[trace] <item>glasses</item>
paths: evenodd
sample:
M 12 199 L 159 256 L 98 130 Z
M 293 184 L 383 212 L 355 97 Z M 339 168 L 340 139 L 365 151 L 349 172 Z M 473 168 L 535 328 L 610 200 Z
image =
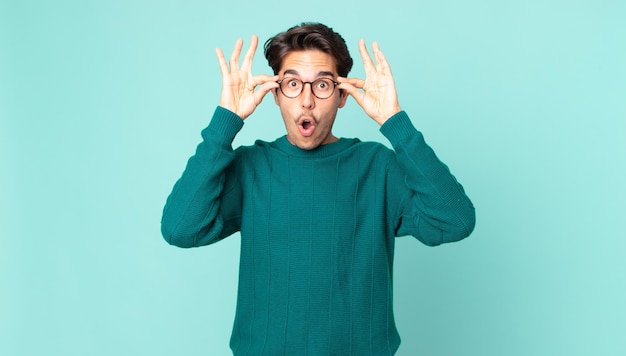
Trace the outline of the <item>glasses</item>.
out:
M 320 78 L 310 82 L 304 82 L 295 78 L 284 78 L 276 82 L 280 85 L 281 92 L 288 98 L 295 98 L 299 96 L 303 90 L 305 84 L 310 84 L 312 92 L 318 99 L 326 99 L 333 95 L 335 88 L 339 83 L 327 78 Z

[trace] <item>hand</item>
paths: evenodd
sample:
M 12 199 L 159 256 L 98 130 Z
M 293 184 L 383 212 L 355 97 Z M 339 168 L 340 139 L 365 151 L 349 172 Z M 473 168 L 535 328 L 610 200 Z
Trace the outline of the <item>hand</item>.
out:
M 380 49 L 377 42 L 373 42 L 372 47 L 374 56 L 376 60 L 375 66 L 366 48 L 364 40 L 359 41 L 359 51 L 363 61 L 366 76 L 365 80 L 357 78 L 338 78 L 339 85 L 338 88 L 344 90 L 356 100 L 366 113 L 369 116 L 381 125 L 389 118 L 402 110 L 399 105 L 394 81 L 389 64 Z
M 228 65 L 221 49 L 217 47 L 216 52 L 222 75 L 222 90 L 220 102 L 221 106 L 233 112 L 244 119 L 251 115 L 267 93 L 274 88 L 278 88 L 277 80 L 279 76 L 273 76 L 263 75 L 253 76 L 251 72 L 252 62 L 258 43 L 258 36 L 252 36 L 250 45 L 244 57 L 240 68 L 239 63 L 239 58 L 243 44 L 242 38 L 237 40 Z M 255 89 L 259 85 L 261 86 L 256 92 Z

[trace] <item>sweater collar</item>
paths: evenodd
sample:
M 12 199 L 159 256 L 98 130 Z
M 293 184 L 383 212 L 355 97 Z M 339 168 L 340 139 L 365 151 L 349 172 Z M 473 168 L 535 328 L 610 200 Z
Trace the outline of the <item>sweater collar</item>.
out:
M 322 145 L 312 150 L 303 150 L 292 144 L 288 140 L 286 135 L 279 138 L 271 144 L 275 148 L 284 153 L 291 156 L 306 158 L 320 158 L 329 157 L 339 153 L 361 141 L 355 138 L 341 138 L 337 141 L 332 143 Z

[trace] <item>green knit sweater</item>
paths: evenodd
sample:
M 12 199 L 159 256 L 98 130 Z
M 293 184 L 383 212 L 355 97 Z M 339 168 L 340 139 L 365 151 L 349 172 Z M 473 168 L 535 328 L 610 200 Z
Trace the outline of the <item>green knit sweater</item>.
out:
M 235 355 L 393 355 L 401 342 L 394 321 L 392 299 L 392 275 L 395 236 L 412 235 L 428 246 L 460 240 L 472 232 L 475 220 L 474 208 L 460 185 L 426 143 L 404 111 L 393 116 L 380 129 L 394 147 L 393 151 L 381 144 L 344 138 L 310 151 L 302 150 L 290 144 L 285 135 L 273 142 L 258 141 L 253 145 L 232 150 L 232 142 L 244 122 L 232 112 L 218 106 L 209 125 L 202 133 L 203 140 L 167 199 L 162 218 L 162 233 L 168 243 L 182 247 L 191 247 L 211 244 L 236 232 L 241 231 L 241 250 L 237 307 L 230 345 Z

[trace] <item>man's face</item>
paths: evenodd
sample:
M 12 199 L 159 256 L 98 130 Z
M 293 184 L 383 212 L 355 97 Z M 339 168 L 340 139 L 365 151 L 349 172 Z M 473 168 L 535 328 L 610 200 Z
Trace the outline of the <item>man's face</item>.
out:
M 311 150 L 321 145 L 338 141 L 332 133 L 332 129 L 338 109 L 345 105 L 347 94 L 335 89 L 332 95 L 325 99 L 320 99 L 313 95 L 311 84 L 305 84 L 302 91 L 296 98 L 287 98 L 279 88 L 274 91 L 275 101 L 279 107 L 287 130 L 287 138 L 290 143 L 302 149 Z M 303 82 L 312 82 L 321 78 L 326 78 L 334 81 L 338 75 L 336 71 L 336 65 L 333 57 L 319 50 L 292 51 L 284 57 L 281 69 L 278 74 L 280 79 L 291 78 L 297 79 Z

